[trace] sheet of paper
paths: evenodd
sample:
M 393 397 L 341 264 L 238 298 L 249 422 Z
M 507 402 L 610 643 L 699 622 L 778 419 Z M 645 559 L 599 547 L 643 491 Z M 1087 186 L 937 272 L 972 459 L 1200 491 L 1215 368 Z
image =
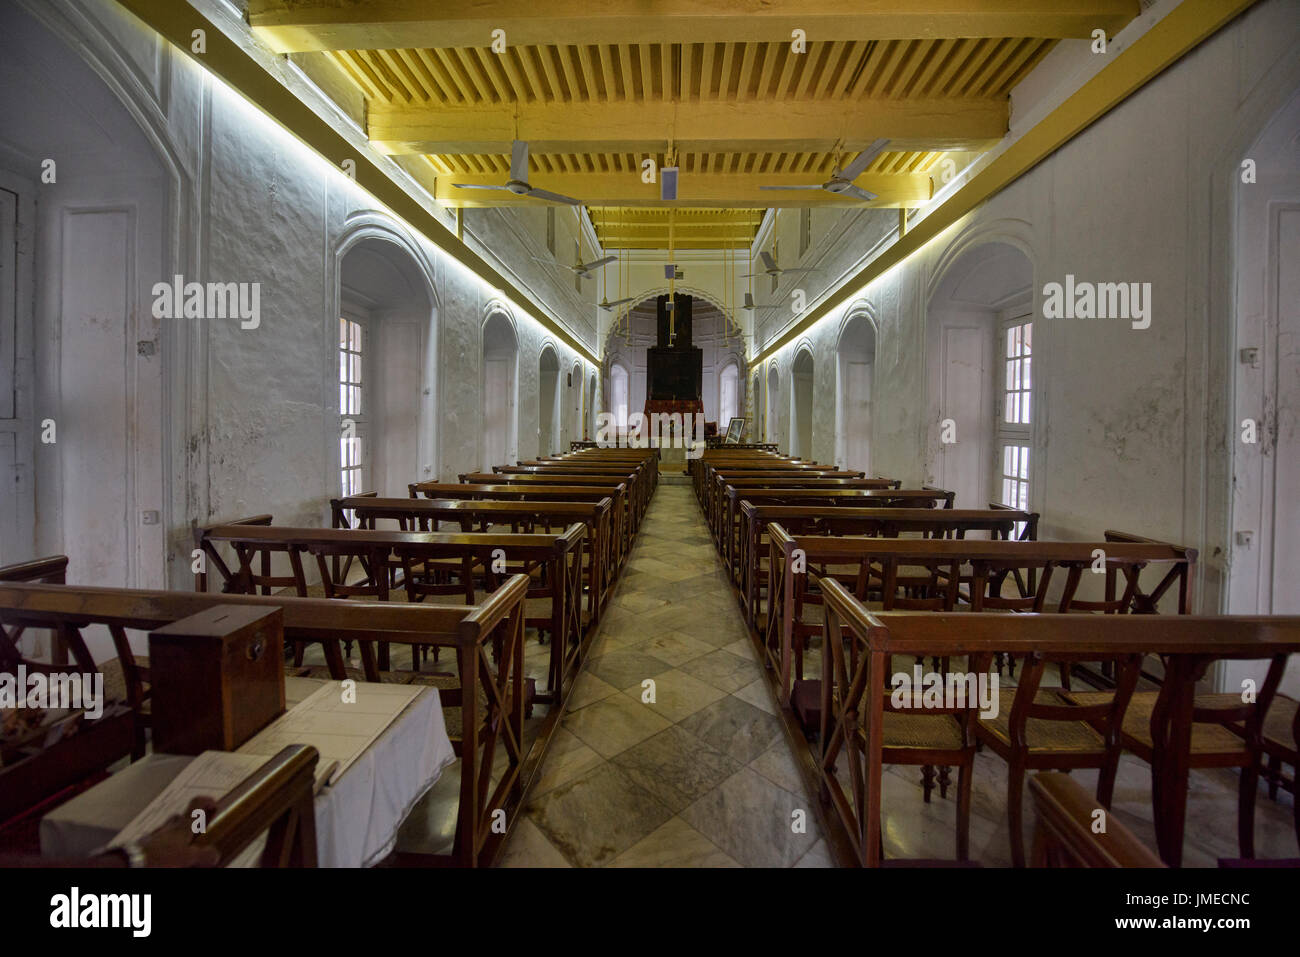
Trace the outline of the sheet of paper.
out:
M 303 744 L 314 746 L 320 755 L 317 771 L 318 785 L 337 761 L 337 767 L 328 776 L 331 784 L 381 735 L 418 695 L 428 689 L 420 686 L 357 682 L 349 690 L 356 700 L 345 700 L 343 681 L 329 681 L 241 746 L 236 753 L 243 755 L 259 755 L 264 760 L 271 757 L 288 745 Z
M 110 842 L 110 847 L 132 842 L 137 842 L 164 824 L 173 816 L 184 813 L 192 800 L 198 797 L 221 798 L 265 763 L 266 757 L 218 751 L 205 751 L 189 763 L 146 808 L 142 811 Z M 230 866 L 250 866 L 261 852 L 264 840 L 254 841 Z

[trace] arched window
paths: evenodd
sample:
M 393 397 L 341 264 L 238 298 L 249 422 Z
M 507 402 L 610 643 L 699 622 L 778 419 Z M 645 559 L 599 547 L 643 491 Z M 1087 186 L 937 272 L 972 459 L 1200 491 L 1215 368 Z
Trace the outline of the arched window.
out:
M 720 375 L 719 386 L 720 391 L 718 425 L 720 431 L 725 430 L 730 420 L 738 414 L 738 368 L 735 362 L 730 362 L 723 367 Z

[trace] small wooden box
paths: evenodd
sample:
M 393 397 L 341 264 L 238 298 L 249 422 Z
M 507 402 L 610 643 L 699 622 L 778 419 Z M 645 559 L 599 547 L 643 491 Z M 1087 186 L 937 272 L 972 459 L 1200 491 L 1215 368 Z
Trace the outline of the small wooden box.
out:
M 219 605 L 151 632 L 149 643 L 153 747 L 156 752 L 196 755 L 206 750 L 234 750 L 286 710 L 282 609 L 239 605 Z

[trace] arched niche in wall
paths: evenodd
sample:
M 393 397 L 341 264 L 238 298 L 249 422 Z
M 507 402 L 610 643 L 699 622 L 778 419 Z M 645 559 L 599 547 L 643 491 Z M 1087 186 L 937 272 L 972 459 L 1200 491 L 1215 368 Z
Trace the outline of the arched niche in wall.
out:
M 748 409 L 750 420 L 747 424 L 747 432 L 749 436 L 749 441 L 761 441 L 764 433 L 763 428 L 762 385 L 762 376 L 761 369 L 755 369 L 751 381 L 751 394 L 749 398 Z
M 621 363 L 616 362 L 610 366 L 609 385 L 610 394 L 609 401 L 609 411 L 613 416 L 616 427 L 620 430 L 626 430 L 630 411 L 630 378 L 628 369 Z
M 718 377 L 718 429 L 721 434 L 725 433 L 731 418 L 739 415 L 741 406 L 741 384 L 739 364 L 734 358 L 730 358 L 721 367 Z
M 856 310 L 850 313 L 841 330 L 837 345 L 836 434 L 836 463 L 839 467 L 871 474 L 872 404 L 876 342 L 875 326 L 866 310 Z
M 338 254 L 338 314 L 331 324 L 337 328 L 340 431 L 339 458 L 342 492 L 374 491 L 384 495 L 401 495 L 411 482 L 433 477 L 436 442 L 435 376 L 436 306 L 428 265 L 395 230 L 384 230 L 373 224 L 345 237 Z
M 193 586 L 189 566 L 189 517 L 207 518 L 207 484 L 187 469 L 187 444 L 192 433 L 182 424 L 165 431 L 168 414 L 185 413 L 191 361 L 201 362 L 209 341 L 222 336 L 246 346 L 257 333 L 233 323 L 183 319 L 183 303 L 161 301 L 155 284 L 194 279 L 187 264 L 192 182 L 150 82 L 93 17 L 57 10 L 55 4 L 0 4 L 0 63 L 4 63 L 7 106 L 0 142 L 0 216 L 8 223 L 0 271 L 0 434 L 0 472 L 6 484 L 0 499 L 0 564 L 60 553 L 69 555 L 68 581 L 150 588 Z M 97 635 L 88 649 L 97 660 L 113 655 L 111 643 Z M 210 391 L 244 386 L 216 368 Z M 46 417 L 55 423 L 54 444 L 42 444 Z M 185 558 L 168 563 L 169 547 L 178 554 L 183 543 Z M 55 183 L 37 183 L 44 171 L 55 172 Z M 192 458 L 210 465 L 206 447 Z M 45 157 L 57 163 L 51 171 L 41 168 Z
M 555 351 L 548 343 L 542 350 L 539 358 L 538 429 L 538 455 L 551 455 L 558 451 L 561 430 L 560 419 L 560 363 Z
M 580 440 L 583 434 L 584 386 L 583 366 L 581 360 L 575 360 L 569 372 L 566 382 L 566 391 L 569 406 L 567 418 L 569 432 L 568 441 Z M 566 441 L 563 448 L 558 451 L 568 452 L 568 442 Z
M 512 464 L 518 460 L 518 339 L 514 324 L 508 312 L 494 308 L 489 311 L 482 328 L 482 427 L 480 433 L 480 467 L 486 472 L 496 465 Z
M 585 440 L 594 440 L 597 432 L 598 421 L 597 416 L 599 411 L 598 382 L 596 373 L 593 369 L 589 377 L 587 388 L 587 412 L 586 419 L 587 425 L 585 433 L 580 437 Z
M 782 443 L 780 436 L 779 407 L 780 385 L 779 370 L 776 362 L 772 362 L 769 366 L 767 377 L 766 404 L 764 415 L 765 441 L 783 446 L 783 451 L 788 451 L 788 443 Z
M 945 254 L 926 309 L 927 367 L 934 483 L 955 492 L 957 507 L 982 507 L 992 500 L 1020 505 L 1034 482 L 1030 426 L 1034 404 L 1030 390 L 1033 380 L 1032 353 L 1033 263 L 1019 245 L 995 239 L 967 243 L 953 255 Z M 1008 392 L 1008 360 L 1015 364 L 1016 388 Z M 1016 342 L 1009 356 L 1008 337 Z M 1010 405 L 1006 397 L 1015 393 Z
M 815 365 L 811 349 L 806 347 L 798 349 L 791 366 L 790 454 L 808 460 L 813 458 L 812 448 L 814 429 L 814 415 L 813 410 Z

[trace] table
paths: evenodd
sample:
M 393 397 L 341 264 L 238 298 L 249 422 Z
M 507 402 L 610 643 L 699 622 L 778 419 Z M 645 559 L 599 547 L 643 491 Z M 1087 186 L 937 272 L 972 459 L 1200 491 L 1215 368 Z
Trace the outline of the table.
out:
M 379 862 L 392 850 L 400 824 L 454 759 L 437 688 L 424 688 L 336 781 L 316 794 L 315 803 L 318 867 L 366 867 Z M 192 756 L 151 754 L 48 813 L 40 823 L 41 854 L 53 858 L 83 857 L 106 845 L 193 760 Z M 286 677 L 286 705 L 291 709 L 324 685 L 342 683 L 315 679 Z M 368 683 L 357 682 L 358 702 L 363 700 Z

